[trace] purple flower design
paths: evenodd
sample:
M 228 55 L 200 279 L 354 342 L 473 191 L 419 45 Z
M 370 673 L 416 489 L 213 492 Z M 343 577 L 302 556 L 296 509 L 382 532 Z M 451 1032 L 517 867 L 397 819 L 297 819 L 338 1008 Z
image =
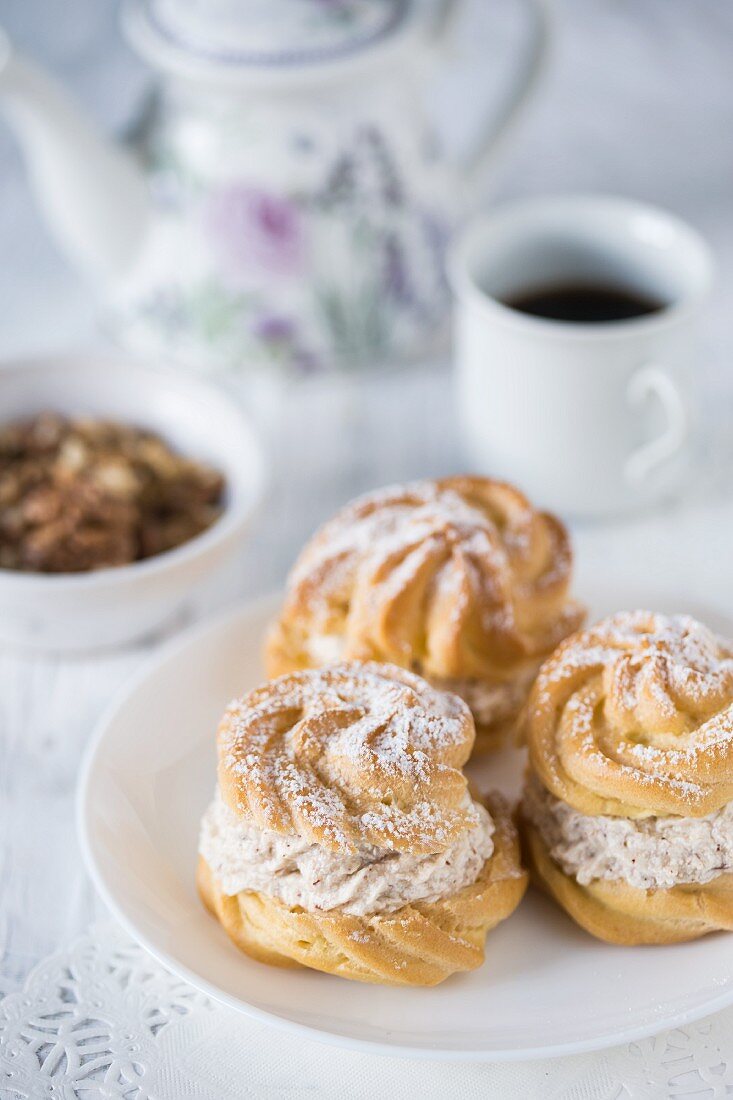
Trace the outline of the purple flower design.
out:
M 297 326 L 293 319 L 275 314 L 266 314 L 257 319 L 253 327 L 254 336 L 273 354 L 287 362 L 301 374 L 311 374 L 318 368 L 318 361 L 312 352 L 302 344 L 299 338 Z
M 398 305 L 409 306 L 414 305 L 414 296 L 412 290 L 405 252 L 399 239 L 395 233 L 388 233 L 384 241 L 384 261 L 383 282 L 386 295 Z
M 232 183 L 215 192 L 208 201 L 205 217 L 207 230 L 223 266 L 233 278 L 251 280 L 252 276 L 284 278 L 297 274 L 301 270 L 304 254 L 304 237 L 300 214 L 295 204 L 286 198 L 243 183 Z
M 289 343 L 294 340 L 296 333 L 294 322 L 286 317 L 268 315 L 259 319 L 255 325 L 254 330 L 257 337 L 266 343 L 273 344 L 280 344 Z

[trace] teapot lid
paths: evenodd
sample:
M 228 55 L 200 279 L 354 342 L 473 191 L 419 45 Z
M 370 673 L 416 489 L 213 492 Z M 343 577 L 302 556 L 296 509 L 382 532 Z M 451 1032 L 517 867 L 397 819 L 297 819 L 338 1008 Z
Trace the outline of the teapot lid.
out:
M 297 66 L 316 64 L 349 57 L 383 41 L 403 27 L 413 6 L 413 0 L 129 0 L 125 15 L 127 29 L 136 45 L 154 61 L 200 66 L 203 62 L 207 67 L 287 69 Z

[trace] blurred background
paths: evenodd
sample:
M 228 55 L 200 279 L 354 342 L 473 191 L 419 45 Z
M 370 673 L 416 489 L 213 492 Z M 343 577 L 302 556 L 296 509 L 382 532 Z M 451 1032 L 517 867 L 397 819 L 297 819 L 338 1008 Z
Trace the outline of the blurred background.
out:
M 689 220 L 712 243 L 719 270 L 699 368 L 704 391 L 707 445 L 714 460 L 706 466 L 705 485 L 725 477 L 733 381 L 729 367 L 733 292 L 733 6 L 723 0 L 555 0 L 552 52 L 536 98 L 498 159 L 486 192 L 486 204 L 522 195 L 571 190 L 606 191 L 659 203 Z M 254 547 L 250 587 L 267 588 L 281 578 L 296 549 L 316 524 L 349 496 L 378 483 L 463 469 L 465 462 L 453 411 L 448 352 L 438 352 L 421 365 L 393 372 L 375 371 L 348 388 L 325 381 L 290 382 L 263 424 L 274 459 L 271 508 L 265 511 Z M 90 290 L 58 251 L 31 196 L 17 144 L 0 116 L 0 235 L 5 261 L 0 272 L 0 340 L 4 357 L 78 347 L 99 340 Z M 121 133 L 136 125 L 152 76 L 123 39 L 114 0 L 65 0 L 62 8 L 50 0 L 6 0 L 2 18 L 17 46 L 53 70 L 106 130 Z M 450 144 L 467 140 L 484 104 L 491 103 L 513 63 L 514 50 L 523 32 L 524 8 L 513 0 L 468 0 L 447 74 L 434 89 L 431 105 Z

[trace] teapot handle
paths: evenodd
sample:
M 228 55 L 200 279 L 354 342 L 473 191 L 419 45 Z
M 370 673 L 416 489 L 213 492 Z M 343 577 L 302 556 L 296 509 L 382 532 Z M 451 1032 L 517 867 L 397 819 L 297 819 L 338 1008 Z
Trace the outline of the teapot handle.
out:
M 477 191 L 493 164 L 496 156 L 514 128 L 537 89 L 548 59 L 552 27 L 548 0 L 525 0 L 529 19 L 526 42 L 511 83 L 497 113 L 483 125 L 477 143 L 463 159 L 463 167 L 473 188 Z M 443 0 L 434 29 L 435 40 L 442 44 L 450 38 L 454 25 L 465 0 Z

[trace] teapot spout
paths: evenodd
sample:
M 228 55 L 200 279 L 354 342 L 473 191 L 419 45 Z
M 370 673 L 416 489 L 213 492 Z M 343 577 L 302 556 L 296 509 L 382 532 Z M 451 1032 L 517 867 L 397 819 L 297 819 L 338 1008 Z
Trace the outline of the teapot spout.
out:
M 17 135 L 26 157 L 33 186 L 53 234 L 68 257 L 90 277 L 110 282 L 125 276 L 141 250 L 147 224 L 149 200 L 143 171 L 131 154 L 109 142 L 97 132 L 61 86 L 37 66 L 17 54 L 0 27 L 0 105 Z

